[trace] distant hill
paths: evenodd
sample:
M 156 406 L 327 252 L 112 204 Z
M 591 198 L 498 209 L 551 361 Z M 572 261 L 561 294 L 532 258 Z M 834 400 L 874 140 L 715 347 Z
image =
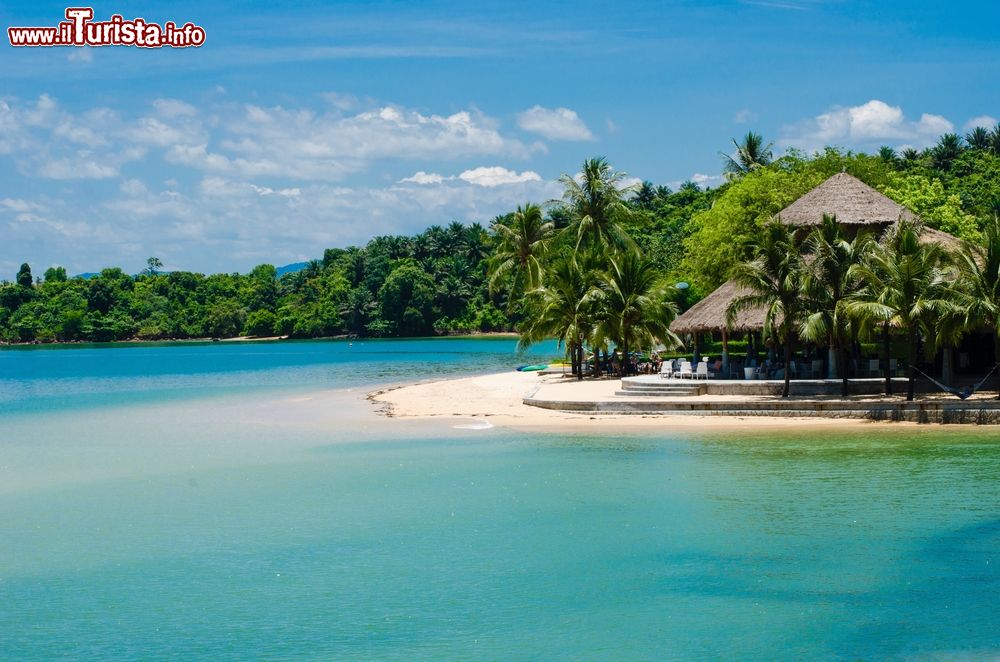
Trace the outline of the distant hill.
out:
M 294 273 L 303 270 L 308 266 L 308 262 L 298 262 L 282 266 L 276 268 L 277 276 L 280 277 L 289 273 Z

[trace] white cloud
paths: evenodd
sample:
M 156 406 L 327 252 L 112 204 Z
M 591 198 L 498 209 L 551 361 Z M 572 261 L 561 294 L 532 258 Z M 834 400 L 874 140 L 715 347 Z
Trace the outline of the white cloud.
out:
M 696 173 L 691 176 L 690 180 L 701 187 L 710 187 L 722 181 L 722 175 L 709 175 L 701 173 Z
M 593 140 L 593 135 L 586 125 L 576 112 L 570 109 L 562 107 L 550 109 L 537 105 L 518 114 L 517 118 L 518 126 L 526 131 L 537 133 L 552 140 L 582 141 Z
M 472 184 L 485 187 L 491 187 L 524 182 L 537 182 L 543 180 L 537 172 L 527 170 L 520 173 L 501 167 L 495 166 L 493 167 L 480 167 L 464 171 L 458 175 L 459 179 Z
M 67 61 L 72 62 L 77 62 L 90 63 L 93 59 L 92 51 L 90 47 L 73 47 L 67 56 Z
M 153 101 L 152 104 L 157 113 L 165 117 L 191 117 L 197 115 L 197 109 L 192 105 L 180 100 L 167 98 L 161 98 Z
M 988 129 L 992 129 L 998 124 L 998 120 L 994 117 L 987 115 L 981 115 L 971 119 L 965 123 L 964 128 L 967 131 L 977 127 L 982 127 Z
M 44 209 L 43 205 L 25 200 L 21 199 L 3 198 L 5 199 L 0 200 L 0 205 L 9 212 L 22 213 L 40 211 Z
M 429 173 L 422 171 L 418 171 L 412 176 L 401 179 L 399 183 L 413 183 L 421 185 L 438 184 L 442 183 L 445 179 L 445 177 L 436 173 Z
M 114 166 L 87 159 L 80 160 L 68 159 L 46 160 L 38 169 L 38 174 L 43 177 L 62 180 L 75 179 L 101 179 L 115 177 L 119 174 L 118 168 Z
M 900 106 L 892 106 L 880 100 L 874 99 L 862 105 L 846 107 L 836 107 L 813 118 L 785 128 L 784 136 L 780 143 L 784 146 L 797 147 L 809 150 L 819 149 L 828 145 L 855 147 L 865 147 L 887 142 L 905 142 L 922 146 L 933 144 L 941 134 L 953 131 L 955 126 L 947 119 L 939 115 L 924 113 L 916 120 L 908 119 Z
M 758 118 L 757 114 L 749 109 L 744 108 L 735 113 L 733 119 L 734 123 L 743 124 L 754 121 Z
M 562 188 L 530 168 L 509 166 L 546 149 L 508 134 L 497 120 L 474 108 L 443 114 L 386 104 L 348 110 L 348 101 L 330 97 L 313 108 L 238 104 L 220 97 L 198 105 L 175 99 L 157 99 L 137 112 L 65 108 L 47 94 L 32 100 L 0 99 L 0 162 L 11 174 L 6 198 L 0 199 L 0 265 L 6 260 L 61 263 L 75 273 L 113 264 L 137 270 L 151 253 L 178 267 L 207 270 L 245 268 L 260 262 L 296 261 L 303 252 L 367 241 L 375 233 L 412 233 L 451 219 L 486 221 L 528 200 L 542 201 L 558 197 Z M 37 177 L 59 181 L 25 188 L 42 194 L 13 196 L 20 184 Z M 411 177 L 396 170 L 409 162 Z M 456 161 L 463 166 L 441 170 Z M 110 180 L 94 185 L 85 180 Z

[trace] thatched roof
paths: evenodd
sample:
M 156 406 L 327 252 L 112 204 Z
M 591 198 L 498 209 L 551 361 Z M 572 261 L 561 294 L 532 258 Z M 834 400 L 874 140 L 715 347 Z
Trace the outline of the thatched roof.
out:
M 907 209 L 848 173 L 838 173 L 805 194 L 776 215 L 783 223 L 800 226 L 821 224 L 823 214 L 835 214 L 841 224 L 881 225 L 894 223 L 901 218 L 911 220 L 915 218 L 914 214 Z
M 921 230 L 920 239 L 921 243 L 935 243 L 940 245 L 945 249 L 951 251 L 956 251 L 962 248 L 963 241 L 950 234 L 924 225 Z
M 744 333 L 750 331 L 761 331 L 764 327 L 766 313 L 764 309 L 752 309 L 739 312 L 733 324 L 726 326 L 726 312 L 731 301 L 748 292 L 731 280 L 726 282 L 710 294 L 675 319 L 670 328 L 674 333 L 681 334 L 722 331 L 724 327 L 731 332 Z M 959 239 L 947 233 L 924 226 L 920 238 L 922 242 L 940 244 L 950 251 L 962 245 Z
M 670 326 L 671 331 L 678 334 L 696 333 L 708 331 L 721 331 L 725 324 L 727 308 L 732 300 L 748 292 L 732 281 L 728 281 L 675 319 Z M 728 330 L 740 332 L 763 330 L 765 319 L 765 312 L 762 308 L 740 312 Z

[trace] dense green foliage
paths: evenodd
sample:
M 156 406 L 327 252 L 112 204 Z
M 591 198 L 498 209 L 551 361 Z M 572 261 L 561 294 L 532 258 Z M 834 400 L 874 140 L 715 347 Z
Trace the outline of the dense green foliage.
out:
M 0 340 L 11 342 L 142 339 L 285 335 L 307 337 L 338 335 L 397 336 L 535 328 L 528 307 L 538 303 L 548 272 L 574 280 L 582 262 L 592 261 L 595 272 L 566 287 L 593 289 L 609 274 L 609 255 L 632 251 L 657 275 L 657 286 L 685 280 L 693 285 L 687 305 L 729 279 L 738 265 L 752 259 L 762 228 L 778 211 L 834 173 L 846 171 L 917 212 L 928 225 L 975 242 L 982 241 L 984 227 L 1000 207 L 1000 128 L 973 131 L 964 138 L 950 134 L 925 151 L 882 149 L 872 156 L 830 148 L 811 156 L 795 152 L 773 159 L 770 145 L 754 132 L 735 144 L 735 155 L 723 157 L 727 180 L 718 188 L 704 189 L 688 181 L 675 191 L 649 182 L 625 189 L 622 177 L 601 158 L 586 162 L 579 177 L 563 176 L 566 197 L 556 204 L 528 204 L 493 220 L 489 228 L 455 222 L 445 227 L 435 226 L 416 236 L 377 236 L 365 246 L 329 250 L 302 270 L 279 278 L 273 265 L 260 265 L 247 274 L 162 273 L 160 260 L 151 257 L 144 272 L 134 276 L 112 267 L 91 278 L 69 278 L 64 267 L 52 266 L 38 279 L 24 263 L 10 282 L 0 283 Z
M 500 308 L 504 301 L 487 293 L 485 263 L 492 246 L 489 234 L 482 226 L 454 223 L 446 227 L 433 227 L 414 237 L 376 237 L 365 248 L 331 249 L 304 269 L 279 278 L 273 265 L 260 265 L 246 274 L 159 273 L 159 261 L 151 257 L 148 269 L 133 277 L 114 267 L 89 278 L 67 278 L 63 267 L 48 268 L 43 279 L 33 282 L 29 265 L 22 266 L 15 283 L 0 284 L 0 337 L 10 342 L 186 338 L 289 335 L 296 338 L 351 334 L 374 336 L 425 335 L 455 331 L 487 331 L 503 329 L 510 324 Z

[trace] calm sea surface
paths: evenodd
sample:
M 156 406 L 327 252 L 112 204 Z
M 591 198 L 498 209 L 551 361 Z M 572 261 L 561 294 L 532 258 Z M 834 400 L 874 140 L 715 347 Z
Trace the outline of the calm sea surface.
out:
M 0 349 L 0 659 L 575 659 L 998 659 L 1000 646 L 1000 430 L 868 427 L 812 433 L 678 434 L 665 419 L 661 431 L 620 435 L 531 435 L 499 429 L 456 429 L 462 421 L 405 421 L 377 417 L 360 396 L 378 384 L 505 369 L 555 355 L 553 344 L 518 358 L 511 339 L 173 345 Z

